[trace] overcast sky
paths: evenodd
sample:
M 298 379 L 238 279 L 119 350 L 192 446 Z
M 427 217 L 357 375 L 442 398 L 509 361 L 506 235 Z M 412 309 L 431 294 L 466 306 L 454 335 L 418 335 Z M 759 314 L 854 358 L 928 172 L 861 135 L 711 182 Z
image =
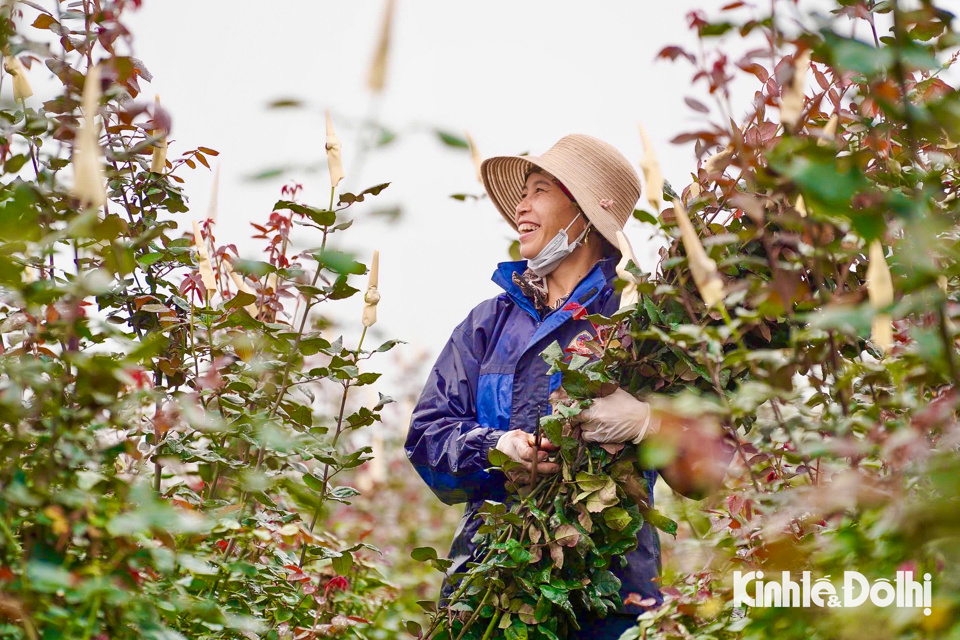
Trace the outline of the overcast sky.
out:
M 679 187 L 695 164 L 692 146 L 672 146 L 667 141 L 696 122 L 682 98 L 691 92 L 689 65 L 654 60 L 665 44 L 692 43 L 684 15 L 698 3 L 682 0 L 668 4 L 630 0 L 587 4 L 573 1 L 469 2 L 434 0 L 397 1 L 386 89 L 377 108 L 379 119 L 399 134 L 395 142 L 368 156 L 357 176 L 355 125 L 371 115 L 375 102 L 365 83 L 385 4 L 380 1 L 284 0 L 267 4 L 245 0 L 148 0 L 129 22 L 137 52 L 154 76 L 144 93 L 157 92 L 174 117 L 170 157 L 201 144 L 221 151 L 222 166 L 217 242 L 235 242 L 245 257 L 260 258 L 262 241 L 251 243 L 249 222 L 265 219 L 288 177 L 304 183 L 303 200 L 321 207 L 328 203 L 329 183 L 325 166 L 323 109 L 331 109 L 343 143 L 344 189 L 354 191 L 385 181 L 392 185 L 378 197 L 356 206 L 356 222 L 341 246 L 366 259 L 375 247 L 381 251 L 379 328 L 383 334 L 404 339 L 433 356 L 473 306 L 499 292 L 489 278 L 515 235 L 488 200 L 460 202 L 449 198 L 454 193 L 482 194 L 469 153 L 445 147 L 431 131 L 438 127 L 460 135 L 469 130 L 483 156 L 529 152 L 539 155 L 566 133 L 588 133 L 616 145 L 636 166 L 642 153 L 636 125 L 642 120 L 659 151 L 667 179 Z M 205 215 L 212 176 L 201 168 L 185 175 L 194 217 Z M 634 220 L 627 229 L 640 259 L 653 266 L 650 231 Z M 392 226 L 371 212 L 395 204 L 404 209 L 400 221 Z M 275 179 L 251 181 L 249 175 L 283 166 L 299 167 Z M 271 110 L 267 104 L 282 97 L 302 100 L 304 108 Z M 346 317 L 359 319 L 360 297 L 340 303 Z M 303 247 L 320 244 L 298 228 L 298 244 Z
M 158 93 L 174 119 L 169 158 L 202 144 L 222 152 L 217 242 L 237 244 L 244 258 L 262 259 L 263 241 L 250 241 L 250 221 L 265 221 L 287 179 L 304 183 L 303 201 L 326 207 L 330 185 L 325 166 L 323 111 L 331 110 L 342 141 L 345 174 L 340 190 L 355 191 L 385 181 L 392 185 L 379 196 L 352 208 L 356 221 L 337 248 L 353 251 L 366 262 L 374 247 L 381 251 L 379 323 L 373 338 L 394 337 L 410 342 L 410 355 L 422 350 L 430 362 L 471 307 L 500 291 L 489 278 L 515 235 L 487 198 L 462 202 L 449 198 L 454 193 L 482 194 L 469 153 L 444 146 L 432 132 L 437 127 L 459 135 L 470 131 L 482 156 L 524 153 L 540 154 L 569 132 L 587 133 L 612 143 L 637 165 L 642 151 L 636 123 L 643 122 L 658 152 L 666 178 L 680 191 L 696 166 L 693 146 L 667 142 L 704 121 L 684 103 L 685 96 L 695 96 L 715 109 L 703 85 L 691 86 L 692 71 L 687 63 L 656 60 L 657 51 L 670 43 L 696 47 L 685 14 L 698 6 L 719 7 L 718 3 L 677 0 L 671 3 L 625 0 L 588 3 L 572 0 L 453 2 L 446 0 L 397 0 L 385 92 L 377 101 L 365 84 L 385 5 L 384 0 L 148 0 L 128 19 L 137 53 L 155 77 L 144 85 L 144 97 Z M 359 161 L 357 125 L 373 116 L 399 134 L 395 141 Z M 212 174 L 201 167 L 184 175 L 192 210 L 180 223 L 189 230 L 189 218 L 206 216 Z M 643 266 L 651 270 L 656 260 L 652 229 L 632 219 L 626 231 Z M 360 296 L 337 304 L 348 341 L 359 334 Z M 735 118 L 742 119 L 757 83 L 741 80 L 736 88 Z M 401 220 L 389 225 L 375 210 L 402 206 Z M 297 228 L 295 242 L 301 248 L 319 245 L 320 239 Z M 290 98 L 303 102 L 299 109 L 268 109 L 269 102 Z M 252 181 L 256 173 L 287 166 L 281 177 Z M 366 278 L 356 277 L 352 284 L 362 289 Z

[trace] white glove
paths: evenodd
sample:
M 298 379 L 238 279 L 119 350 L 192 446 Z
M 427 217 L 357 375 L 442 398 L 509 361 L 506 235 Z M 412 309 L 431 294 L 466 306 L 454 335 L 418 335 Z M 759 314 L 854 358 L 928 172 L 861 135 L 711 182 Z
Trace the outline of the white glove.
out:
M 580 423 L 583 441 L 599 443 L 620 443 L 631 442 L 638 444 L 649 433 L 656 433 L 659 429 L 659 420 L 655 417 L 649 404 L 640 400 L 618 387 L 614 392 L 606 396 L 594 399 L 589 407 L 570 420 L 575 423 Z
M 533 468 L 535 435 L 518 429 L 505 432 L 498 440 L 495 448 L 522 465 L 527 473 Z M 537 468 L 538 474 L 550 474 L 559 472 L 559 464 L 544 461 L 548 456 L 548 452 L 559 448 L 545 438 L 541 438 Z

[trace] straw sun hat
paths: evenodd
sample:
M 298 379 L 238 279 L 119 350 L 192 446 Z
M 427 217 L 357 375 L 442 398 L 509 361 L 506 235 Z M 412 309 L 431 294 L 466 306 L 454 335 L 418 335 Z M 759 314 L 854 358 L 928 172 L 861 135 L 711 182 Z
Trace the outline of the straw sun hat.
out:
M 594 137 L 582 134 L 572 134 L 562 138 L 541 156 L 495 156 L 482 161 L 480 170 L 484 187 L 496 207 L 513 228 L 517 228 L 515 218 L 517 205 L 520 201 L 526 173 L 532 168 L 543 169 L 559 180 L 573 196 L 582 211 L 599 233 L 616 248 L 618 244 L 616 233 L 623 229 L 641 195 L 641 185 L 639 176 L 625 156 L 613 146 Z

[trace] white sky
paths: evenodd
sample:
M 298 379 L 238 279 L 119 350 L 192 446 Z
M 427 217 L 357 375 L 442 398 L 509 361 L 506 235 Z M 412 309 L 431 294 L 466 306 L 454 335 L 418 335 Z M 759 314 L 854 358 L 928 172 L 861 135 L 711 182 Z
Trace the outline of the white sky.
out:
M 453 2 L 442 0 L 397 0 L 386 90 L 377 104 L 365 83 L 379 29 L 384 0 L 145 0 L 143 8 L 128 17 L 136 53 L 155 77 L 143 86 L 145 100 L 157 92 L 174 119 L 169 158 L 202 145 L 222 152 L 217 243 L 235 243 L 244 258 L 263 259 L 263 241 L 251 241 L 250 221 L 264 222 L 288 178 L 304 184 L 301 200 L 322 208 L 329 200 L 329 182 L 325 165 L 323 110 L 331 110 L 343 145 L 345 174 L 340 190 L 356 191 L 385 181 L 393 184 L 379 196 L 351 208 L 356 221 L 337 248 L 352 251 L 365 263 L 375 247 L 381 252 L 379 321 L 368 347 L 379 338 L 394 337 L 409 341 L 408 357 L 422 350 L 430 362 L 471 307 L 500 291 L 489 278 L 515 235 L 488 200 L 459 202 L 448 197 L 455 193 L 482 194 L 469 153 L 444 146 L 432 132 L 435 126 L 459 135 L 469 130 L 483 156 L 543 152 L 566 133 L 588 133 L 614 144 L 636 164 L 642 153 L 636 125 L 642 120 L 656 148 L 667 180 L 680 191 L 696 166 L 692 144 L 671 145 L 670 138 L 704 124 L 682 101 L 692 95 L 716 109 L 702 84 L 691 88 L 692 69 L 687 63 L 654 60 L 664 45 L 696 46 L 685 20 L 688 10 L 722 5 L 703 0 L 676 0 L 670 4 L 641 0 L 608 0 L 593 3 L 571 0 Z M 202 168 L 184 174 L 192 213 L 178 215 L 182 230 L 206 214 L 213 174 Z M 357 124 L 375 113 L 398 139 L 358 163 Z M 644 268 L 651 271 L 657 259 L 650 228 L 632 220 L 625 229 Z M 359 335 L 361 297 L 336 303 L 348 344 Z M 734 89 L 740 119 L 757 84 L 741 79 Z M 30 75 L 39 100 L 58 87 L 35 66 Z M 248 176 L 278 166 L 294 167 L 282 177 L 252 182 Z M 371 212 L 398 205 L 404 210 L 398 224 L 389 224 Z M 293 240 L 299 248 L 318 246 L 320 241 L 297 226 Z M 304 108 L 269 110 L 266 104 L 281 98 L 301 99 Z M 363 290 L 366 277 L 353 277 L 353 285 Z M 823 5 L 823 0 L 805 0 L 804 5 Z
M 699 3 L 687 0 L 667 4 L 630 0 L 588 4 L 569 1 L 481 2 L 397 1 L 387 85 L 379 110 L 381 121 L 399 133 L 397 141 L 367 157 L 360 176 L 352 172 L 358 144 L 351 126 L 369 115 L 373 102 L 365 80 L 379 30 L 382 2 L 289 0 L 267 4 L 245 0 L 148 0 L 128 23 L 135 36 L 136 51 L 155 77 L 144 93 L 158 92 L 174 119 L 170 157 L 201 144 L 220 150 L 222 163 L 218 243 L 235 242 L 245 257 L 258 258 L 262 242 L 249 242 L 250 222 L 266 218 L 285 178 L 251 182 L 246 177 L 273 166 L 314 166 L 314 172 L 294 171 L 289 175 L 304 184 L 303 200 L 324 207 L 330 194 L 324 154 L 323 109 L 331 109 L 342 141 L 346 178 L 340 187 L 353 192 L 383 181 L 393 183 L 382 195 L 356 207 L 356 224 L 343 236 L 345 249 L 356 251 L 365 262 L 374 247 L 381 251 L 379 324 L 382 335 L 404 339 L 435 357 L 452 330 L 476 304 L 500 291 L 489 279 L 497 262 L 504 260 L 513 233 L 488 200 L 459 202 L 448 197 L 455 193 L 483 193 L 468 153 L 443 146 L 430 130 L 436 126 L 458 134 L 469 129 L 483 155 L 542 153 L 563 135 L 581 131 L 611 142 L 636 163 L 642 154 L 636 123 L 642 120 L 658 149 L 667 179 L 682 187 L 684 173 L 695 167 L 692 148 L 667 144 L 695 120 L 683 102 L 691 74 L 688 64 L 653 61 L 661 46 L 690 41 L 684 14 Z M 211 175 L 202 168 L 185 176 L 194 216 L 205 216 Z M 652 266 L 656 257 L 646 241 L 651 231 L 633 220 L 627 229 L 638 255 Z M 364 213 L 398 203 L 405 212 L 397 225 Z M 287 97 L 304 100 L 303 110 L 268 110 L 269 101 Z M 360 296 L 340 303 L 346 318 L 359 320 Z M 301 247 L 320 244 L 299 229 Z M 362 289 L 366 279 L 357 277 L 354 285 Z

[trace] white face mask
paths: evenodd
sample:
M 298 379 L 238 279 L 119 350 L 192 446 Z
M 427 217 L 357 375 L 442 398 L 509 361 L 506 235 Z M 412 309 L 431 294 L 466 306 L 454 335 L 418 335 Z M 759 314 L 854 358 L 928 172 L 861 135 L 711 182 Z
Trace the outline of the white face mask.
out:
M 538 277 L 543 277 L 555 270 L 562 260 L 575 250 L 585 235 L 590 226 L 589 221 L 580 235 L 573 243 L 568 243 L 567 231 L 581 214 L 579 213 L 565 229 L 559 231 L 541 250 L 535 257 L 527 261 L 527 265 Z

